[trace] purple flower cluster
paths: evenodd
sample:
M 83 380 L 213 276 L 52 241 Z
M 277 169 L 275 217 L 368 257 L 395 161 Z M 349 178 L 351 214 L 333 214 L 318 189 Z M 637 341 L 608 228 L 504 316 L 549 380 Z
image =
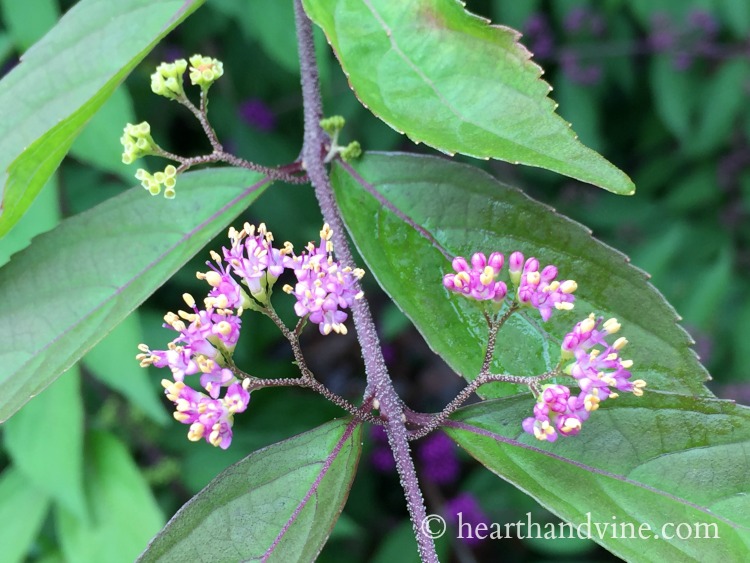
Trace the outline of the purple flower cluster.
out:
M 240 117 L 244 122 L 262 132 L 269 132 L 274 130 L 276 126 L 276 117 L 271 108 L 258 98 L 250 98 L 241 103 L 238 112 Z
M 524 36 L 529 44 L 529 48 L 535 57 L 545 59 L 553 56 L 555 48 L 555 44 L 554 37 L 549 20 L 543 13 L 535 13 L 529 18 L 524 27 Z
M 326 223 L 320 233 L 321 239 L 319 246 L 309 243 L 306 251 L 292 258 L 287 266 L 294 270 L 297 281 L 295 286 L 286 285 L 283 289 L 296 297 L 295 312 L 301 318 L 308 316 L 310 321 L 319 325 L 320 333 L 327 336 L 331 331 L 345 335 L 347 331 L 344 323 L 349 316 L 342 310 L 353 306 L 354 301 L 363 297 L 363 292 L 358 289 L 358 282 L 364 274 L 364 270 L 347 267 L 342 268 L 333 258 L 332 231 Z
M 205 299 L 205 309 L 198 309 L 193 298 L 188 294 L 184 294 L 185 301 L 193 312 L 180 311 L 176 314 L 170 312 L 164 318 L 166 327 L 176 331 L 178 335 L 168 346 L 166 350 L 152 350 L 143 343 L 139 347 L 141 353 L 136 356 L 143 368 L 152 365 L 159 368 L 169 368 L 172 373 L 173 380 L 163 379 L 162 384 L 168 398 L 175 403 L 174 419 L 191 426 L 187 436 L 192 442 L 203 438 L 212 445 L 226 449 L 231 444 L 234 413 L 245 411 L 250 399 L 249 394 L 226 365 L 239 338 L 241 306 L 235 311 L 232 303 L 238 287 L 224 279 L 212 287 L 210 296 Z M 184 382 L 186 376 L 200 374 L 200 385 L 207 391 L 208 395 L 188 387 Z M 205 277 L 215 281 L 221 276 L 212 276 L 210 272 Z M 228 388 L 223 398 L 219 398 L 223 387 Z
M 372 426 L 371 431 L 371 436 L 374 442 L 374 446 L 370 454 L 370 462 L 374 469 L 381 473 L 393 473 L 396 469 L 396 462 L 391 449 L 388 443 L 388 438 L 385 429 L 381 426 Z
M 460 461 L 457 455 L 455 443 L 443 432 L 434 432 L 423 439 L 416 447 L 416 456 L 420 463 L 423 477 L 427 480 L 439 485 L 450 485 L 458 479 L 460 472 Z
M 626 338 L 620 337 L 611 345 L 607 343 L 606 337 L 619 331 L 620 325 L 614 318 L 605 321 L 592 315 L 576 324 L 572 331 L 565 336 L 561 347 L 563 360 L 574 359 L 564 371 L 575 378 L 582 392 L 573 397 L 569 388 L 558 384 L 548 385 L 538 397 L 533 416 L 523 420 L 523 429 L 540 440 L 554 442 L 559 435 L 568 436 L 577 434 L 590 413 L 597 409 L 601 401 L 619 396 L 613 389 L 625 392 L 631 392 L 636 396 L 642 396 L 646 383 L 642 380 L 630 381 L 632 361 L 622 359 L 619 354 L 627 343 Z
M 577 288 L 577 283 L 572 280 L 557 281 L 558 269 L 553 265 L 548 265 L 539 273 L 540 262 L 535 258 L 531 257 L 524 261 L 524 255 L 517 251 L 510 255 L 509 266 L 511 279 L 517 286 L 517 297 L 520 304 L 534 307 L 539 311 L 544 321 L 549 320 L 553 310 L 573 310 L 575 298 L 573 294 Z
M 673 65 L 677 70 L 686 70 L 691 67 L 694 61 L 702 57 L 711 58 L 718 54 L 717 37 L 720 30 L 717 20 L 711 13 L 700 9 L 688 12 L 685 22 L 681 25 L 673 20 L 666 13 L 656 13 L 652 19 L 648 44 L 656 53 L 671 53 Z
M 553 310 L 569 310 L 573 308 L 575 299 L 573 294 L 577 288 L 576 282 L 572 280 L 557 281 L 558 269 L 552 265 L 546 266 L 540 273 L 538 260 L 533 257 L 526 260 L 521 252 L 516 251 L 511 254 L 509 260 L 509 269 L 510 279 L 517 289 L 516 298 L 519 305 L 533 307 L 539 311 L 544 321 L 550 320 Z M 479 301 L 488 300 L 500 302 L 507 296 L 507 286 L 505 282 L 496 280 L 504 264 L 504 255 L 498 252 L 493 252 L 488 259 L 483 253 L 473 253 L 470 266 L 463 257 L 457 257 L 451 262 L 455 273 L 444 275 L 443 285 L 449 290 Z
M 222 247 L 224 258 L 234 274 L 239 277 L 248 288 L 252 296 L 261 303 L 265 303 L 268 296 L 268 290 L 283 272 L 285 268 L 290 266 L 291 245 L 287 242 L 282 250 L 273 247 L 273 235 L 266 228 L 265 224 L 261 223 L 258 228 L 245 222 L 242 230 L 238 231 L 231 227 L 229 231 L 231 248 Z
M 293 270 L 298 280 L 296 288 L 289 291 L 297 296 L 296 313 L 318 324 L 323 335 L 332 331 L 346 333 L 344 322 L 348 316 L 341 309 L 348 307 L 363 294 L 355 288 L 364 271 L 341 267 L 332 257 L 331 230 L 326 224 L 321 232 L 321 246 L 308 245 L 306 252 L 294 257 L 292 245 L 286 242 L 282 249 L 273 248 L 273 237 L 263 224 L 256 227 L 246 223 L 240 231 L 229 229 L 230 248 L 222 247 L 222 255 L 212 251 L 208 272 L 198 272 L 197 277 L 207 282 L 211 288 L 200 310 L 192 296 L 186 293 L 183 297 L 191 312 L 181 311 L 164 315 L 165 326 L 179 333 L 165 350 L 151 350 L 145 343 L 138 346 L 141 353 L 136 356 L 142 367 L 170 368 L 172 379 L 162 381 L 167 397 L 176 404 L 175 419 L 190 426 L 189 439 L 195 441 L 204 438 L 215 446 L 226 448 L 231 444 L 233 415 L 246 409 L 250 396 L 230 368 L 232 355 L 239 339 L 242 312 L 248 308 L 261 308 L 267 306 L 271 287 L 286 269 Z M 200 374 L 200 384 L 209 395 L 196 391 L 184 383 L 185 377 Z M 227 388 L 224 398 L 220 398 L 222 388 Z M 242 286 L 233 275 L 241 280 Z
M 452 499 L 448 500 L 444 506 L 444 513 L 448 522 L 457 528 L 457 532 L 456 537 L 460 539 L 466 544 L 472 547 L 479 545 L 488 536 L 483 533 L 474 533 L 479 525 L 483 524 L 489 526 L 489 518 L 480 505 L 475 496 L 467 492 L 462 492 Z
M 452 264 L 455 274 L 448 274 L 443 277 L 443 284 L 447 289 L 477 300 L 493 300 L 499 302 L 503 300 L 507 293 L 507 285 L 501 281 L 495 281 L 504 264 L 504 255 L 498 252 L 493 252 L 488 259 L 482 252 L 472 254 L 470 267 L 464 257 L 457 257 L 453 259 Z

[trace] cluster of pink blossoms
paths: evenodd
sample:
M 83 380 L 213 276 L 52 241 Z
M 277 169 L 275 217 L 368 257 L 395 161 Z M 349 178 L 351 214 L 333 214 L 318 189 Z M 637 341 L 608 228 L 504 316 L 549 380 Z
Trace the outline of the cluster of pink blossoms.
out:
M 231 444 L 234 413 L 245 411 L 250 399 L 249 394 L 226 365 L 239 338 L 242 308 L 236 301 L 238 286 L 229 282 L 230 278 L 216 269 L 202 275 L 213 286 L 210 294 L 204 301 L 205 309 L 198 309 L 193 298 L 188 293 L 183 296 L 192 313 L 181 311 L 164 315 L 165 326 L 177 332 L 178 336 L 169 344 L 167 350 L 152 350 L 143 343 L 139 347 L 141 353 L 136 356 L 142 367 L 152 365 L 159 368 L 169 368 L 172 373 L 172 380 L 164 379 L 162 383 L 168 398 L 175 403 L 175 419 L 190 426 L 188 437 L 192 442 L 203 438 L 212 445 L 225 449 Z M 196 391 L 184 383 L 185 377 L 200 374 L 200 384 L 209 394 Z M 228 387 L 224 396 L 220 398 L 222 387 Z
M 353 306 L 354 301 L 363 297 L 363 292 L 357 289 L 357 283 L 365 273 L 362 269 L 343 268 L 332 258 L 333 246 L 331 240 L 333 232 L 326 223 L 320 233 L 320 244 L 317 248 L 312 242 L 308 244 L 306 252 L 292 258 L 287 266 L 293 269 L 298 282 L 294 286 L 286 285 L 282 289 L 296 297 L 295 312 L 301 318 L 308 316 L 310 321 L 318 325 L 321 334 L 328 335 L 331 331 L 345 335 L 347 331 L 344 323 L 349 316 L 342 310 Z
M 554 442 L 559 435 L 568 436 L 579 434 L 583 422 L 588 418 L 590 413 L 598 409 L 600 402 L 608 398 L 615 398 L 619 395 L 613 389 L 624 392 L 631 392 L 637 396 L 642 396 L 646 381 L 639 380 L 630 381 L 632 361 L 622 359 L 619 354 L 627 343 L 627 339 L 620 337 L 611 345 L 607 343 L 606 337 L 619 331 L 620 325 L 614 318 L 604 322 L 602 317 L 596 319 L 592 313 L 588 318 L 576 324 L 573 330 L 565 336 L 561 347 L 563 360 L 574 359 L 564 371 L 575 378 L 581 391 L 576 397 L 567 386 L 556 384 L 546 386 L 538 398 L 534 410 L 534 416 L 523 420 L 523 429 L 540 440 Z
M 143 343 L 139 347 L 141 353 L 136 356 L 142 367 L 170 368 L 172 380 L 164 379 L 162 383 L 167 397 L 175 403 L 175 419 L 191 426 L 187 437 L 194 442 L 203 438 L 213 445 L 226 449 L 231 443 L 234 414 L 246 410 L 250 397 L 247 389 L 250 380 L 246 379 L 241 383 L 230 368 L 232 355 L 239 338 L 242 312 L 248 308 L 262 308 L 268 305 L 271 288 L 285 269 L 293 270 L 298 280 L 295 289 L 285 285 L 285 290 L 296 297 L 295 311 L 300 318 L 307 317 L 318 325 L 321 333 L 346 333 L 345 322 L 347 315 L 341 309 L 349 307 L 363 294 L 355 288 L 364 271 L 341 267 L 332 257 L 331 229 L 324 224 L 319 248 L 310 242 L 305 252 L 295 257 L 291 243 L 286 243 L 282 249 L 273 248 L 273 236 L 262 223 L 258 228 L 246 223 L 241 231 L 229 228 L 231 246 L 222 248 L 222 255 L 212 251 L 208 272 L 198 272 L 197 277 L 207 282 L 211 288 L 200 310 L 192 296 L 186 293 L 183 297 L 191 312 L 181 311 L 164 315 L 165 326 L 179 333 L 165 350 L 152 350 Z M 208 394 L 197 391 L 185 384 L 186 376 L 199 375 L 200 384 Z M 220 397 L 223 387 L 227 391 Z
M 570 436 L 580 432 L 582 424 L 604 399 L 617 397 L 616 390 L 641 396 L 646 383 L 642 380 L 630 381 L 633 361 L 620 359 L 619 352 L 627 343 L 626 338 L 619 338 L 611 345 L 606 342 L 606 337 L 617 332 L 621 326 L 614 318 L 604 322 L 602 318 L 596 319 L 592 313 L 588 318 L 576 324 L 573 330 L 565 336 L 562 345 L 562 360 L 574 360 L 565 368 L 565 373 L 575 378 L 581 391 L 578 395 L 571 395 L 571 389 L 561 384 L 546 385 L 537 399 L 533 416 L 523 420 L 523 429 L 540 440 L 554 442 L 559 435 Z M 534 256 L 527 259 L 517 250 L 509 256 L 509 277 L 516 290 L 516 305 L 532 307 L 538 310 L 543 320 L 548 322 L 554 310 L 573 310 L 577 285 L 573 280 L 557 281 L 558 268 L 551 264 L 540 270 L 540 263 Z M 504 255 L 494 251 L 488 258 L 482 253 L 474 253 L 469 264 L 464 257 L 456 257 L 451 263 L 455 272 L 444 276 L 443 285 L 449 290 L 479 301 L 502 302 L 508 293 L 506 282 L 497 280 L 504 264 Z
M 509 260 L 509 269 L 510 279 L 517 289 L 516 296 L 519 305 L 537 308 L 545 322 L 550 319 L 553 310 L 569 310 L 573 308 L 575 298 L 573 294 L 578 287 L 574 280 L 557 281 L 558 269 L 551 264 L 539 272 L 540 263 L 534 256 L 526 260 L 521 252 L 516 251 L 511 254 Z M 457 257 L 451 262 L 455 273 L 446 274 L 443 279 L 443 285 L 448 289 L 476 300 L 492 300 L 500 303 L 508 293 L 506 282 L 496 280 L 504 264 L 504 255 L 494 251 L 488 258 L 481 252 L 472 255 L 470 264 L 462 257 Z

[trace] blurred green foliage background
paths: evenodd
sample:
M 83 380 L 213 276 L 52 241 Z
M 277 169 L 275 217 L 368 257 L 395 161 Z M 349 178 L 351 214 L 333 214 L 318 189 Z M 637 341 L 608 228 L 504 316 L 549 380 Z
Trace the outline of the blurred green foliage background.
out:
M 717 395 L 750 404 L 750 375 L 744 361 L 750 354 L 750 300 L 747 296 L 750 256 L 750 4 L 746 0 L 470 0 L 466 9 L 524 32 L 522 40 L 545 70 L 561 112 L 583 141 L 634 177 L 637 194 L 628 199 L 543 171 L 493 162 L 469 161 L 590 227 L 595 236 L 631 256 L 679 312 L 714 380 L 708 384 Z M 226 466 L 258 448 L 306 430 L 342 413 L 316 396 L 300 390 L 263 390 L 254 395 L 248 412 L 237 418 L 234 446 L 226 452 L 185 440 L 185 427 L 173 422 L 162 398 L 158 369 L 141 370 L 134 359 L 139 341 L 159 349 L 171 336 L 161 325 L 163 313 L 181 307 L 181 294 L 206 292 L 194 274 L 208 257 L 207 248 L 61 379 L 2 428 L 0 518 L 13 524 L 0 531 L 0 545 L 8 547 L 2 561 L 132 561 L 161 524 Z M 151 95 L 148 77 L 158 63 L 199 52 L 223 59 L 226 74 L 212 90 L 210 115 L 221 140 L 239 156 L 268 165 L 291 162 L 301 148 L 301 100 L 291 2 L 278 0 L 211 0 L 155 49 L 86 128 L 70 154 L 22 222 L 0 244 L 0 265 L 39 233 L 133 185 L 136 166 L 121 165 L 119 140 L 125 122 L 150 121 L 155 139 L 168 150 L 191 157 L 209 149 L 199 127 L 183 107 Z M 365 452 L 350 500 L 320 561 L 409 561 L 417 556 L 397 480 L 376 440 Z M 367 287 L 399 392 L 413 408 L 438 410 L 454 395 L 461 382 L 429 351 L 405 319 L 368 278 Z M 535 522 L 555 519 L 533 501 L 454 451 L 444 456 L 459 456 L 458 472 L 449 484 L 430 481 L 428 456 L 421 459 L 427 502 L 434 511 L 465 492 L 473 494 L 485 519 L 514 522 L 530 511 Z M 347 117 L 344 141 L 357 139 L 366 150 L 420 150 L 359 105 L 321 35 L 317 35 L 326 112 Z M 492 561 L 502 552 L 507 561 L 602 561 L 613 557 L 588 542 L 509 540 L 468 545 L 445 540 L 439 546 L 446 561 Z M 74 2 L 66 0 L 0 0 L 0 73 L 7 72 Z M 309 187 L 275 185 L 243 217 L 250 222 L 265 221 L 278 239 L 302 244 L 317 237 L 321 219 Z M 310 331 L 303 340 L 314 371 L 336 392 L 356 398 L 365 384 L 354 335 L 323 340 Z M 294 376 L 290 355 L 269 321 L 253 316 L 236 355 L 237 364 L 259 376 Z

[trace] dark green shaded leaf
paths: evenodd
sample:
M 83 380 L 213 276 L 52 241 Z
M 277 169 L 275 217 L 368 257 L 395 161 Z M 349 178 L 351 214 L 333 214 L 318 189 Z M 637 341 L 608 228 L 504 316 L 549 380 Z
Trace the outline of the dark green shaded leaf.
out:
M 697 86 L 694 82 L 690 73 L 675 68 L 672 55 L 660 55 L 653 57 L 650 66 L 650 84 L 655 105 L 656 112 L 664 124 L 674 136 L 682 141 L 686 139 L 692 128 L 692 114 L 698 99 L 696 95 Z
M 460 410 L 445 430 L 465 449 L 496 474 L 520 488 L 563 519 L 577 525 L 592 521 L 591 538 L 626 560 L 673 561 L 746 561 L 750 552 L 750 486 L 746 478 L 750 469 L 750 411 L 729 401 L 648 392 L 642 398 L 624 397 L 607 402 L 587 420 L 579 436 L 545 444 L 522 432 L 521 421 L 532 413 L 533 400 L 529 395 L 483 403 Z M 637 529 L 644 524 L 661 539 L 639 539 Z M 661 528 L 668 534 L 687 533 L 684 526 L 691 526 L 692 539 L 668 538 Z M 617 532 L 607 528 L 600 537 L 594 524 L 617 526 Z M 619 531 L 632 524 L 637 533 L 632 537 Z
M 0 545 L 2 546 L 3 560 L 9 563 L 25 561 L 29 550 L 42 525 L 49 508 L 49 498 L 36 487 L 19 471 L 12 467 L 7 467 L 0 476 L 0 520 L 3 524 L 0 528 Z
M 0 165 L 1 195 L 0 236 L 4 235 L 23 214 L 65 155 L 84 125 L 104 103 L 125 77 L 158 41 L 200 5 L 203 0 L 82 0 L 74 6 L 46 36 L 23 56 L 22 62 L 1 81 L 0 105 L 3 109 L 3 118 L 0 122 Z
M 57 524 L 61 545 L 67 561 L 126 563 L 133 561 L 152 535 L 163 525 L 164 518 L 148 485 L 130 455 L 125 444 L 111 434 L 98 432 L 91 434 L 87 448 L 87 467 L 86 490 L 91 510 L 91 519 L 87 521 L 80 520 L 63 509 L 57 510 Z
M 697 127 L 693 137 L 687 139 L 686 145 L 687 153 L 693 156 L 705 154 L 721 146 L 725 141 L 735 125 L 747 99 L 745 87 L 750 73 L 750 65 L 745 59 L 740 57 L 723 64 L 708 83 L 705 90 L 699 116 Z
M 139 343 L 144 342 L 138 312 L 134 311 L 120 323 L 100 342 L 83 357 L 83 364 L 100 380 L 113 389 L 119 392 L 129 400 L 133 408 L 144 413 L 155 422 L 162 424 L 172 421 L 159 397 L 163 396 L 162 389 L 157 380 L 150 379 L 148 370 L 141 368 L 134 359 Z
M 745 0 L 719 0 L 719 8 L 723 13 L 724 19 L 735 35 L 741 39 L 745 39 L 750 33 L 750 4 Z
M 222 473 L 177 513 L 143 553 L 139 561 L 195 561 L 200 560 L 223 561 L 313 561 L 321 549 L 346 501 L 355 472 L 361 449 L 361 425 L 348 419 L 328 423 L 313 430 L 255 452 Z
M 386 0 L 304 0 L 308 15 L 324 30 L 361 102 L 384 121 L 416 142 L 422 142 L 449 153 L 457 152 L 480 158 L 494 158 L 548 169 L 601 187 L 619 194 L 633 194 L 635 187 L 627 176 L 597 153 L 579 143 L 569 125 L 554 112 L 556 104 L 547 96 L 551 87 L 541 79 L 541 68 L 530 60 L 530 53 L 518 43 L 518 33 L 506 27 L 488 25 L 486 21 L 465 12 L 461 3 L 450 0 L 414 0 L 406 3 Z
M 0 272 L 0 302 L 5 303 L 0 315 L 0 361 L 4 367 L 0 377 L 0 420 L 5 420 L 31 397 L 39 393 L 100 340 L 254 200 L 262 191 L 264 184 L 257 173 L 234 169 L 216 169 L 186 174 L 179 178 L 176 199 L 153 198 L 138 186 L 88 211 L 65 220 L 55 229 L 37 238 L 30 247 L 15 256 Z
M 575 311 L 556 314 L 545 324 L 534 310 L 525 316 L 514 315 L 501 331 L 493 371 L 533 376 L 553 368 L 559 359 L 559 339 L 590 312 L 618 318 L 629 341 L 628 356 L 634 360 L 637 377 L 646 379 L 650 387 L 689 394 L 709 394 L 703 383 L 708 376 L 689 347 L 692 342 L 686 332 L 676 324 L 677 315 L 647 280 L 647 274 L 631 266 L 625 256 L 592 238 L 589 230 L 473 167 L 432 157 L 371 153 L 355 164 L 357 172 L 393 205 L 422 228 L 452 256 L 469 256 L 476 251 L 510 253 L 516 249 L 559 267 L 561 279 L 575 279 L 579 284 Z M 458 373 L 468 379 L 474 378 L 480 369 L 487 337 L 487 327 L 478 303 L 449 292 L 442 287 L 442 276 L 452 270 L 449 259 L 430 241 L 409 224 L 379 204 L 346 169 L 337 164 L 331 176 L 347 227 L 372 273 L 397 304 L 410 317 L 434 351 L 443 357 Z M 484 392 L 488 397 L 498 392 L 509 394 L 510 385 Z
M 86 519 L 88 512 L 83 488 L 84 482 L 83 465 L 84 416 L 80 385 L 80 373 L 75 365 L 68 373 L 31 401 L 15 416 L 4 424 L 5 447 L 15 466 L 34 486 L 81 519 Z

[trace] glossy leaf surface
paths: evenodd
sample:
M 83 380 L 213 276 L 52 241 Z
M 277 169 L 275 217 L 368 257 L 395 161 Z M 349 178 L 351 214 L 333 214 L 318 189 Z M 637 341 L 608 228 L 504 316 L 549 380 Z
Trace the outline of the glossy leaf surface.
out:
M 710 394 L 702 384 L 708 376 L 690 348 L 691 339 L 677 323 L 676 313 L 647 280 L 647 275 L 632 266 L 624 255 L 593 239 L 589 230 L 475 168 L 434 157 L 372 153 L 355 163 L 357 173 L 414 223 L 410 224 L 379 203 L 350 172 L 340 165 L 334 167 L 332 179 L 346 224 L 370 271 L 400 307 L 410 317 L 435 352 L 442 356 L 459 374 L 473 380 L 481 367 L 488 329 L 479 303 L 448 292 L 442 285 L 442 275 L 453 271 L 449 259 L 454 256 L 468 257 L 474 252 L 502 251 L 507 257 L 514 249 L 559 268 L 559 279 L 575 279 L 579 284 L 575 311 L 557 313 L 545 324 L 535 309 L 512 317 L 499 334 L 493 371 L 518 375 L 536 375 L 554 368 L 559 358 L 559 342 L 575 323 L 590 314 L 618 317 L 623 326 L 622 334 L 630 341 L 626 356 L 634 360 L 636 376 L 646 380 L 651 388 L 689 394 Z M 497 388 L 483 387 L 484 395 L 509 394 L 510 385 Z M 432 240 L 422 235 L 412 224 L 420 225 Z
M 467 13 L 460 2 L 452 0 L 413 0 L 405 3 L 388 0 L 305 0 L 304 5 L 311 18 L 324 30 L 348 77 L 350 84 L 362 103 L 381 119 L 416 142 L 422 142 L 448 153 L 460 153 L 480 158 L 494 158 L 548 169 L 601 187 L 618 194 L 633 194 L 635 187 L 627 176 L 597 153 L 580 143 L 568 124 L 555 113 L 556 103 L 548 97 L 550 86 L 540 78 L 542 69 L 530 60 L 530 53 L 518 42 L 519 34 L 510 28 L 489 25 L 487 21 Z
M 28 248 L 16 255 L 0 271 L 0 302 L 4 303 L 0 316 L 0 362 L 4 367 L 0 377 L 0 420 L 5 420 L 31 397 L 37 394 L 99 341 L 256 198 L 265 186 L 257 173 L 234 169 L 217 169 L 185 174 L 178 180 L 176 200 L 150 196 L 140 187 L 134 188 L 90 210 L 63 221 L 57 228 L 36 238 Z
M 3 109 L 3 118 L 0 122 L 0 236 L 4 235 L 23 214 L 58 165 L 85 124 L 104 103 L 139 61 L 150 51 L 154 44 L 197 8 L 204 0 L 123 0 L 116 2 L 105 0 L 82 0 L 69 10 L 49 33 L 24 54 L 21 62 L 0 83 L 0 105 Z
M 328 423 L 313 430 L 257 451 L 223 472 L 179 511 L 143 553 L 139 561 L 191 561 L 200 560 L 223 561 L 313 561 L 320 551 L 345 503 L 355 472 L 361 448 L 361 426 L 347 418 Z
M 576 526 L 591 521 L 591 538 L 626 560 L 673 561 L 682 560 L 739 562 L 746 560 L 750 550 L 750 485 L 746 479 L 750 468 L 750 410 L 727 401 L 648 392 L 642 398 L 623 397 L 605 402 L 585 423 L 580 435 L 551 443 L 541 442 L 521 431 L 521 421 L 532 413 L 533 399 L 529 395 L 487 402 L 462 409 L 445 429 L 464 449 L 495 473 L 525 491 L 557 515 Z M 631 526 L 636 530 L 632 538 L 629 532 Z

